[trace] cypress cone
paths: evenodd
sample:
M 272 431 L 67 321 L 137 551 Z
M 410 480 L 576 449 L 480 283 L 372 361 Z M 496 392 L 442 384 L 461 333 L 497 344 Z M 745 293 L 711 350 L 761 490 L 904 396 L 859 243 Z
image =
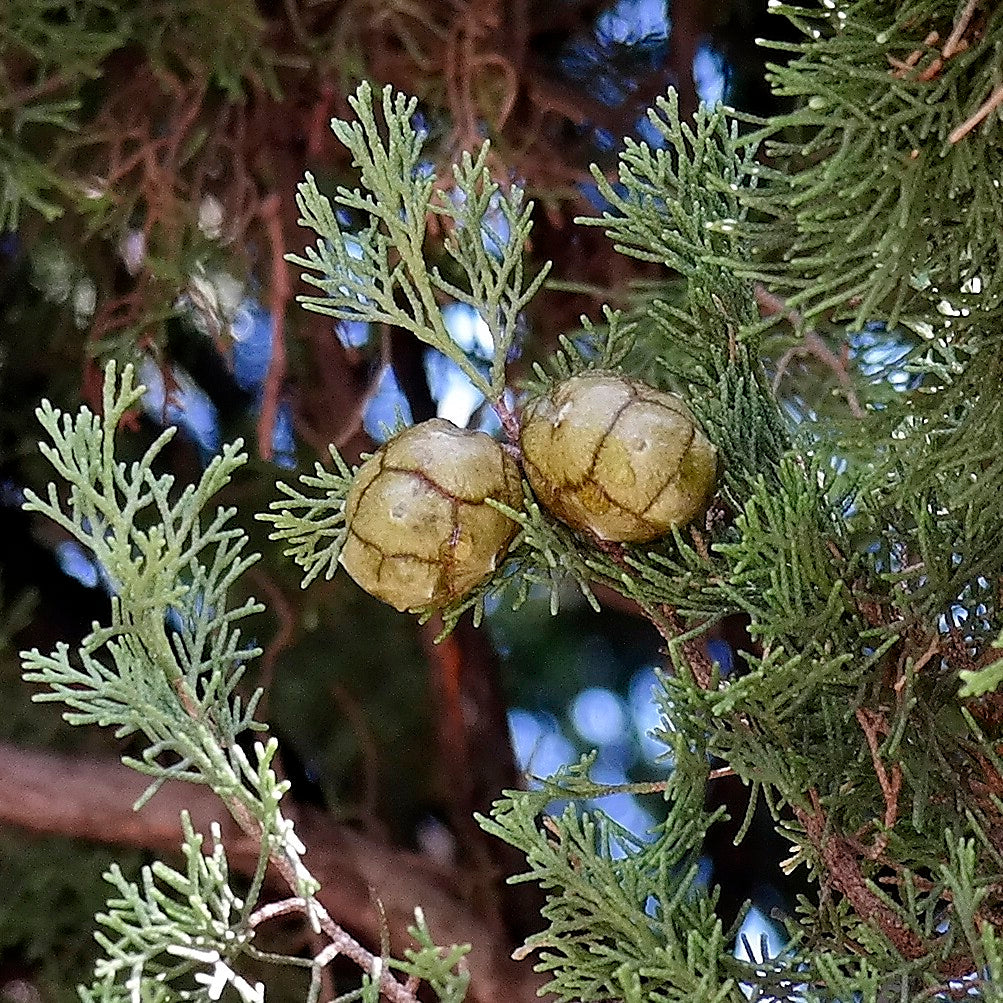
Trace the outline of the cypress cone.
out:
M 485 501 L 489 497 L 517 509 L 523 503 L 519 468 L 497 442 L 484 433 L 462 429 L 438 417 L 405 430 L 386 443 L 358 469 L 346 500 L 347 538 L 340 557 L 341 564 L 363 589 L 401 611 L 440 607 L 463 596 L 492 573 L 518 531 L 518 524 Z
M 574 528 L 610 542 L 647 542 L 691 521 L 706 507 L 716 479 L 717 454 L 681 398 L 611 372 L 577 375 L 555 386 L 551 393 L 532 402 L 525 409 L 520 440 L 526 476 L 538 498 L 548 510 Z

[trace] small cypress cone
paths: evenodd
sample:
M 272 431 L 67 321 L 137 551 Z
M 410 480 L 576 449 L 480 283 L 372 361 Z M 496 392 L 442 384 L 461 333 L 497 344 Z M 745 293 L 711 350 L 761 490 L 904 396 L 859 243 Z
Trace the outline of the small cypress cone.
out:
M 549 395 L 531 402 L 524 411 L 520 441 L 526 475 L 537 497 L 548 510 L 574 528 L 608 541 L 647 542 L 691 521 L 706 506 L 716 481 L 717 451 L 698 426 L 682 398 L 615 374 L 597 372 L 575 376 L 555 386 Z
M 519 468 L 498 443 L 484 433 L 462 429 L 438 417 L 405 430 L 386 443 L 358 469 L 346 500 L 347 538 L 340 557 L 341 564 L 362 588 L 401 611 L 442 606 L 464 595 L 492 573 L 517 532 L 519 525 L 485 501 L 489 497 L 517 509 L 523 503 Z

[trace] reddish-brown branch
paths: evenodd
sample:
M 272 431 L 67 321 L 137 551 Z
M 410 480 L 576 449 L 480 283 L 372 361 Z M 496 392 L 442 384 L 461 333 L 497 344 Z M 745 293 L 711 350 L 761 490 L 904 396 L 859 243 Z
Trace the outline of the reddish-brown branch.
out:
M 703 689 L 709 689 L 713 676 L 713 663 L 708 654 L 703 640 L 692 638 L 682 643 L 682 648 L 697 684 Z M 656 624 L 666 641 L 670 642 L 687 632 L 686 627 L 678 613 L 672 606 L 663 605 L 657 610 L 672 629 L 667 632 L 664 627 Z
M 679 95 L 679 109 L 682 117 L 691 118 L 696 112 L 699 101 L 693 69 L 696 55 L 700 44 L 707 34 L 715 5 L 705 0 L 675 0 L 671 9 L 672 25 L 668 40 L 669 50 L 667 62 L 672 71 L 676 88 Z
M 498 417 L 507 440 L 507 444 L 518 454 L 520 449 L 519 445 L 520 435 L 520 420 L 517 413 L 502 396 L 492 405 Z
M 816 793 L 812 790 L 813 813 L 797 807 L 795 814 L 812 845 L 821 857 L 823 880 L 846 897 L 859 917 L 877 926 L 904 958 L 914 959 L 924 956 L 930 947 L 906 924 L 904 920 L 871 889 L 863 875 L 856 855 L 846 839 L 834 830 L 827 830 L 827 818 Z
M 942 50 L 943 58 L 949 59 L 962 48 L 962 40 L 980 0 L 969 0 L 958 19 Z
M 859 847 L 830 826 L 816 790 L 812 789 L 809 793 L 813 811 L 795 808 L 795 816 L 804 828 L 808 839 L 821 858 L 823 883 L 844 895 L 858 916 L 878 929 L 904 958 L 912 960 L 926 956 L 936 946 L 917 934 L 894 909 L 887 904 L 869 885 L 863 874 L 858 856 Z M 974 969 L 975 963 L 969 955 L 960 952 L 936 963 L 936 973 L 950 979 L 961 978 Z M 945 902 L 949 900 L 950 895 L 944 895 Z
M 917 48 L 904 60 L 899 60 L 891 56 L 887 56 L 889 62 L 894 68 L 893 76 L 901 78 L 906 76 L 919 61 L 925 50 L 921 48 Z M 936 44 L 940 37 L 938 32 L 932 30 L 924 40 L 923 46 L 927 49 Z M 938 60 L 933 61 L 938 67 L 943 64 Z M 927 67 L 924 73 L 928 72 L 931 68 Z M 922 74 L 919 79 L 924 79 Z
M 898 818 L 898 802 L 902 781 L 902 772 L 900 764 L 894 763 L 889 771 L 885 766 L 880 756 L 879 745 L 879 735 L 887 733 L 887 724 L 881 715 L 865 708 L 857 708 L 856 717 L 864 733 L 870 752 L 874 768 L 885 802 L 884 830 L 867 853 L 871 859 L 875 859 L 881 855 L 888 843 L 890 832 Z
M 969 46 L 965 36 L 980 0 L 969 0 L 955 24 L 939 55 L 917 75 L 916 79 L 925 82 L 935 78 L 948 60 L 960 51 L 964 51 Z M 888 61 L 894 68 L 893 76 L 901 78 L 906 77 L 926 52 L 939 42 L 941 35 L 934 29 L 925 37 L 922 48 L 915 49 L 904 61 L 888 56 Z
M 262 398 L 257 430 L 259 457 L 270 461 L 273 451 L 273 436 L 286 370 L 285 325 L 285 313 L 291 294 L 291 286 L 284 257 L 285 251 L 280 212 L 281 201 L 278 194 L 273 193 L 262 200 L 260 212 L 265 227 L 271 254 L 271 278 L 269 290 L 269 303 L 271 319 L 271 351 L 267 373 L 262 389 Z
M 643 615 L 651 622 L 668 645 L 687 632 L 687 628 L 676 609 L 668 604 L 661 604 L 652 610 L 642 610 Z M 710 686 L 713 675 L 713 664 L 707 653 L 705 644 L 701 638 L 691 638 L 683 642 L 682 649 L 698 684 L 705 689 Z M 603 539 L 597 536 L 591 535 L 591 541 L 593 545 L 607 555 L 626 572 L 632 574 L 634 569 L 626 562 L 623 544 Z
M 975 128 L 996 109 L 1003 104 L 1003 84 L 997 86 L 980 108 L 948 135 L 949 142 L 953 144 L 957 143 Z
M 460 894 L 461 876 L 411 852 L 393 847 L 330 820 L 325 815 L 300 809 L 296 830 L 309 848 L 310 869 L 323 886 L 318 898 L 328 911 L 366 941 L 379 944 L 381 917 L 372 906 L 372 892 L 382 904 L 395 952 L 407 944 L 406 929 L 414 920 L 414 906 L 422 905 L 433 934 L 441 943 L 470 943 L 471 998 L 478 1003 L 530 1003 L 544 980 L 508 958 L 512 947 L 503 932 L 486 922 L 486 917 L 465 905 Z M 122 765 L 117 759 L 61 755 L 0 744 L 0 824 L 36 834 L 59 835 L 107 844 L 147 849 L 160 853 L 177 853 L 182 840 L 181 811 L 187 810 L 197 831 L 205 832 L 217 821 L 233 871 L 251 875 L 257 863 L 259 847 L 228 814 L 220 800 L 205 787 L 168 782 L 138 814 L 131 806 L 147 786 L 147 779 Z M 282 884 L 271 879 L 268 888 L 280 892 Z
M 363 427 L 363 418 L 369 401 L 379 388 L 379 377 L 362 353 L 345 347 L 334 334 L 329 318 L 313 314 L 300 315 L 297 324 L 298 336 L 307 348 L 307 362 L 311 376 L 310 380 L 300 382 L 294 387 L 296 420 L 295 425 L 299 437 L 313 448 L 321 462 L 331 463 L 328 444 L 334 443 L 350 462 L 355 461 L 362 450 L 371 448 L 372 444 Z M 385 366 L 390 359 L 388 342 L 383 338 L 381 345 L 381 357 Z
M 508 844 L 486 836 L 473 821 L 474 812 L 486 813 L 504 789 L 516 789 L 523 785 L 512 748 L 498 656 L 486 631 L 474 627 L 469 613 L 440 644 L 433 643 L 442 623 L 436 618 L 421 628 L 421 641 L 429 662 L 437 717 L 439 757 L 437 767 L 446 812 L 459 849 L 459 860 L 465 861 L 469 900 L 484 916 L 496 916 L 517 940 L 540 929 L 539 913 L 545 901 L 539 888 L 531 884 L 506 885 L 505 876 L 524 869 L 524 856 Z
M 331 134 L 330 129 L 331 112 L 335 98 L 335 89 L 331 81 L 325 80 L 320 83 L 320 92 L 312 108 L 307 131 L 308 140 L 307 145 L 308 156 L 312 158 L 318 158 Z

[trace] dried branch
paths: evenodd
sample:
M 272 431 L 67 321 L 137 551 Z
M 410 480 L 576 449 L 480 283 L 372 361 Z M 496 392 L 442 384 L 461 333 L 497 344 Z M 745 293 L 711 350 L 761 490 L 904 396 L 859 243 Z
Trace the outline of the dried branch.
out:
M 888 726 L 882 715 L 864 708 L 857 708 L 856 717 L 863 731 L 867 741 L 876 775 L 878 779 L 886 805 L 883 823 L 885 831 L 878 838 L 868 852 L 870 859 L 877 859 L 887 846 L 891 831 L 898 817 L 898 802 L 902 781 L 902 770 L 900 764 L 894 763 L 889 771 L 881 760 L 879 748 L 879 734 L 887 734 Z
M 997 86 L 981 107 L 960 125 L 951 132 L 948 138 L 950 143 L 955 144 L 967 135 L 995 110 L 1003 104 L 1003 84 Z

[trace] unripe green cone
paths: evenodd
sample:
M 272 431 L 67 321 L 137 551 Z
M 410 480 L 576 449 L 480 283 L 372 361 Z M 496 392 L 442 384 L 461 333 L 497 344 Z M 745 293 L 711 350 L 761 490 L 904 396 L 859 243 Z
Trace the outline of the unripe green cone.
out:
M 523 503 L 519 468 L 495 440 L 483 433 L 461 429 L 438 417 L 406 429 L 384 445 L 358 469 L 345 503 L 347 538 L 339 560 L 360 587 L 401 611 L 441 606 L 462 596 L 492 573 L 518 530 L 517 524 L 485 501 L 489 497 L 517 509 Z
M 603 540 L 623 542 L 650 541 L 694 519 L 706 505 L 713 490 L 717 465 L 716 449 L 697 426 L 693 416 L 680 397 L 610 373 L 590 373 L 571 378 L 557 385 L 549 395 L 531 402 L 524 411 L 520 441 L 526 475 L 541 504 L 575 529 L 588 531 Z

